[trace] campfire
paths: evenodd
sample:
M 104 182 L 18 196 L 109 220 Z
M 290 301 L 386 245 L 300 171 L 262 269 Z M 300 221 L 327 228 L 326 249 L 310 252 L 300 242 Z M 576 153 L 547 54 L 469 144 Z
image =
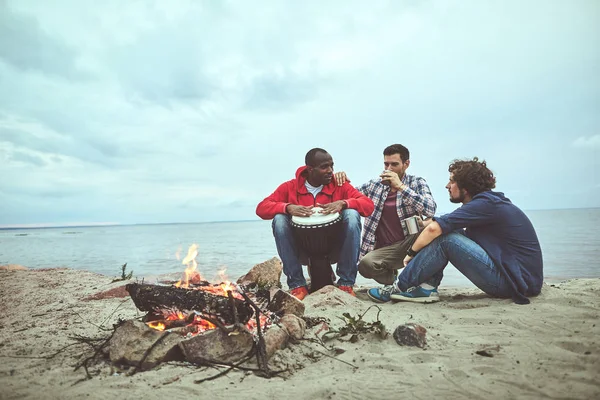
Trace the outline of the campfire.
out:
M 152 285 L 128 284 L 126 288 L 138 309 L 149 312 L 143 319 L 150 328 L 160 331 L 170 330 L 186 337 L 191 337 L 209 330 L 218 328 L 222 329 L 231 324 L 241 325 L 256 335 L 259 325 L 263 330 L 276 319 L 276 315 L 270 311 L 260 310 L 258 304 L 264 307 L 269 301 L 269 292 L 253 291 L 227 280 L 224 271 L 220 271 L 219 275 L 224 281 L 216 284 L 212 284 L 203 278 L 197 269 L 198 246 L 194 244 L 189 248 L 188 253 L 182 262 L 186 267 L 182 279 L 176 282 L 168 282 L 166 286 Z
M 285 347 L 289 339 L 299 339 L 304 335 L 305 324 L 301 317 L 305 311 L 302 303 L 279 288 L 279 280 L 282 270 L 281 262 L 276 258 L 257 265 L 248 273 L 235 282 L 228 281 L 221 272 L 222 282 L 211 283 L 204 279 L 197 269 L 198 245 L 192 245 L 182 263 L 187 266 L 180 281 L 162 282 L 158 284 L 132 283 L 125 286 L 137 309 L 146 313 L 141 321 L 135 320 L 126 321 L 117 327 L 108 345 L 107 353 L 112 363 L 130 365 L 140 370 L 149 369 L 164 361 L 180 360 L 205 365 L 243 363 L 256 357 L 256 363 L 263 372 L 268 373 L 267 359 L 278 349 Z

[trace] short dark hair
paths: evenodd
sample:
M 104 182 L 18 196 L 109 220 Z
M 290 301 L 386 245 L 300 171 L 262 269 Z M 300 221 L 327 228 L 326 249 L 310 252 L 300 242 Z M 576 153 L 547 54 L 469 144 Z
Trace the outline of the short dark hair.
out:
M 461 160 L 455 159 L 449 166 L 448 171 L 453 174 L 453 179 L 457 184 L 459 188 L 467 191 L 471 197 L 482 192 L 495 188 L 496 180 L 492 171 L 487 166 L 485 161 L 479 161 L 477 157 L 475 157 L 471 160 Z
M 310 150 L 306 153 L 305 160 L 305 165 L 310 166 L 315 166 L 315 157 L 317 153 L 323 153 L 327 154 L 329 153 L 325 150 L 321 148 L 314 148 Z
M 392 144 L 384 149 L 383 154 L 385 156 L 389 156 L 395 154 L 399 154 L 402 161 L 405 162 L 410 159 L 410 154 L 408 149 L 404 146 L 400 144 Z

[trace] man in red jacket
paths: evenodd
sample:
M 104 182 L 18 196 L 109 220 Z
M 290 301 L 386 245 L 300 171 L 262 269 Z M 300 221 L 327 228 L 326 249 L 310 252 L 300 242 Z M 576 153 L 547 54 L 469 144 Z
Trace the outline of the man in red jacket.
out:
M 357 273 L 357 265 L 360 247 L 361 223 L 360 216 L 369 216 L 375 207 L 372 201 L 353 187 L 348 181 L 338 187 L 333 180 L 333 161 L 331 155 L 323 149 L 315 148 L 306 153 L 305 164 L 296 171 L 296 178 L 281 184 L 273 193 L 258 204 L 256 212 L 261 219 L 273 219 L 272 226 L 278 252 L 283 264 L 283 271 L 287 278 L 287 283 L 293 295 L 301 300 L 308 294 L 307 284 L 304 277 L 298 249 L 293 233 L 291 223 L 291 216 L 307 217 L 314 213 L 313 206 L 323 207 L 322 214 L 329 214 L 339 212 L 342 217 L 341 249 L 337 261 L 338 288 L 354 296 L 353 288 Z

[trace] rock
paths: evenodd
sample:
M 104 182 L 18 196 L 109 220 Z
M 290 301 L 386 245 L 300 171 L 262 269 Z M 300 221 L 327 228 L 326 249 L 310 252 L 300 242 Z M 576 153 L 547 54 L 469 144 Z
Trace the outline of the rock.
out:
M 266 332 L 264 336 L 265 342 L 266 347 L 267 359 L 269 359 L 274 355 L 277 350 L 283 349 L 287 346 L 290 336 L 285 328 L 276 325 L 272 325 Z
M 304 315 L 305 307 L 304 303 L 285 291 L 279 289 L 274 292 L 272 290 L 271 295 L 271 301 L 267 309 L 272 312 L 278 312 L 282 311 L 284 315 L 291 314 L 301 317 Z
M 214 329 L 185 340 L 179 342 L 179 347 L 187 361 L 197 364 L 218 363 L 234 363 L 240 361 L 251 351 L 254 342 L 252 334 L 246 330 L 239 330 L 232 333 L 228 334 L 219 329 Z
M 136 320 L 129 320 L 117 328 L 115 333 L 109 343 L 109 358 L 113 363 L 137 366 L 148 349 L 163 336 L 163 332 L 150 328 L 143 322 Z M 183 338 L 176 334 L 171 333 L 162 338 L 160 342 L 155 345 L 152 350 L 145 359 L 141 366 L 142 370 L 150 369 L 163 361 L 182 360 L 182 355 L 177 345 Z
M 246 285 L 255 284 L 261 287 L 269 288 L 274 287 L 281 287 L 280 279 L 282 271 L 282 263 L 277 257 L 273 257 L 272 259 L 256 265 L 245 275 L 241 277 L 237 280 L 237 283 Z
M 14 271 L 19 270 L 28 270 L 28 268 L 24 266 L 16 264 L 8 264 L 6 265 L 0 265 L 0 270 Z
M 426 328 L 420 325 L 412 323 L 408 323 L 397 327 L 393 334 L 394 338 L 399 345 L 412 346 L 423 348 L 426 344 Z
M 282 317 L 280 322 L 289 335 L 293 340 L 300 340 L 304 336 L 306 329 L 306 322 L 301 318 L 293 314 L 287 314 Z

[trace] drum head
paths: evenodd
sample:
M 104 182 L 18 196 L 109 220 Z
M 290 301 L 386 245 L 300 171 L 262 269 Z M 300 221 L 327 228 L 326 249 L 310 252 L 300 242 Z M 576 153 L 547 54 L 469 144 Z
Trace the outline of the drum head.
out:
M 336 212 L 337 213 L 327 214 L 327 215 L 318 213 L 323 209 L 320 207 L 312 207 L 315 212 L 314 214 L 308 217 L 304 217 L 292 216 L 292 222 L 297 225 L 301 226 L 326 225 L 334 221 L 339 218 L 340 214 Z

